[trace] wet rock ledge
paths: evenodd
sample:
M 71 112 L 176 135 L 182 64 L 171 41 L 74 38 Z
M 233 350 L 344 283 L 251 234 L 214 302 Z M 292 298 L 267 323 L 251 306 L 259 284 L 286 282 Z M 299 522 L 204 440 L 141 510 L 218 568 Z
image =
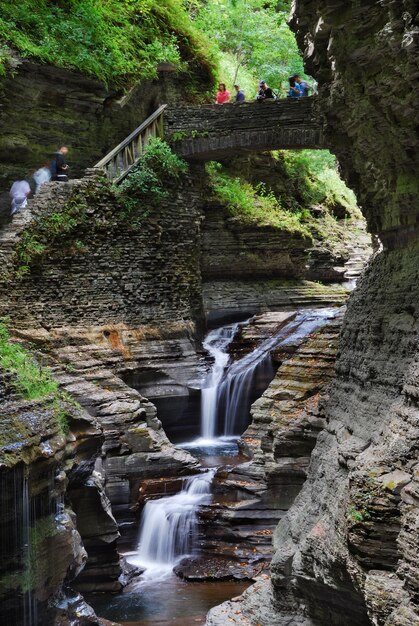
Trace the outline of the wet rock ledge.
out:
M 92 471 L 103 439 L 101 428 L 95 419 L 71 403 L 61 403 L 59 408 L 51 398 L 35 401 L 23 401 L 15 394 L 13 377 L 0 370 L 0 550 L 0 623 L 18 625 L 26 623 L 30 616 L 39 623 L 67 625 L 73 622 L 82 625 L 106 625 L 70 586 L 86 565 L 87 555 L 83 542 L 89 525 L 96 529 L 96 545 L 101 546 L 101 561 L 107 573 L 106 580 L 117 579 L 120 571 L 116 542 L 118 531 L 101 483 Z M 80 498 L 98 500 L 102 504 L 85 511 L 80 505 Z M 63 416 L 68 424 L 68 430 L 59 425 Z M 57 410 L 62 416 L 57 420 Z

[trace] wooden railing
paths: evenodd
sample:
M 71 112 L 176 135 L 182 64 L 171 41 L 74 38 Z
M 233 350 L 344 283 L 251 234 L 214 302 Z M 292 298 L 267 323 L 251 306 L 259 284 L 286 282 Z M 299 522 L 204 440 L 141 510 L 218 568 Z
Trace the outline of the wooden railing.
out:
M 107 178 L 114 183 L 119 183 L 137 163 L 143 153 L 145 146 L 151 137 L 163 137 L 164 132 L 163 117 L 167 104 L 161 106 L 150 116 L 132 133 L 93 167 L 105 170 Z

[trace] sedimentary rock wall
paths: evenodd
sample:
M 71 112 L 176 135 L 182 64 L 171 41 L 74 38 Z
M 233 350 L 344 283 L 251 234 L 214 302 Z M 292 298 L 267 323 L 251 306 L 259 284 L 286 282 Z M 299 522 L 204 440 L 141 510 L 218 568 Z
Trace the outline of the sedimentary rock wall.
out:
M 0 242 L 3 277 L 0 288 L 1 311 L 3 315 L 13 315 L 14 325 L 27 326 L 45 325 L 50 328 L 66 326 L 94 326 L 121 322 L 137 326 L 148 323 L 159 324 L 200 318 L 201 292 L 199 263 L 200 209 L 201 201 L 198 187 L 188 179 L 170 192 L 170 196 L 152 208 L 140 202 L 130 220 L 122 217 L 123 210 L 107 187 L 94 175 L 65 185 L 51 183 L 44 187 L 28 207 L 0 233 Z M 16 261 L 16 248 L 22 236 L 27 241 L 49 215 L 54 214 L 64 223 L 64 231 L 72 218 L 65 212 L 70 204 L 79 206 L 81 212 L 76 218 L 80 225 L 67 236 L 51 232 L 52 243 L 47 254 L 33 259 L 30 263 L 29 273 L 18 280 L 14 277 L 20 263 Z
M 323 0 L 301 0 L 295 4 L 292 22 L 300 47 L 304 54 L 307 71 L 317 78 L 321 86 L 320 97 L 317 101 L 318 115 L 322 120 L 326 140 L 338 157 L 350 186 L 356 189 L 371 231 L 379 235 L 385 245 L 391 247 L 404 240 L 417 237 L 418 209 L 418 163 L 416 126 L 417 122 L 417 91 L 414 86 L 417 79 L 417 4 L 410 0 L 376 2 L 368 0 L 361 3 Z M 400 90 L 399 85 L 407 82 L 412 88 Z
M 327 623 L 342 626 L 405 626 L 419 623 L 417 551 L 419 510 L 418 483 L 418 299 L 417 262 L 418 254 L 417 227 L 418 195 L 414 147 L 417 104 L 416 89 L 399 90 L 399 86 L 417 75 L 416 57 L 418 48 L 417 5 L 409 1 L 334 2 L 327 0 L 297 0 L 294 4 L 293 24 L 306 59 L 307 70 L 320 81 L 320 94 L 317 104 L 327 139 L 340 160 L 350 184 L 355 188 L 371 231 L 380 237 L 385 249 L 375 257 L 350 300 L 341 335 L 337 364 L 337 376 L 325 406 L 326 425 L 313 452 L 307 480 L 295 503 L 276 529 L 274 544 L 277 551 L 272 564 L 272 583 L 261 581 L 246 594 L 241 605 L 227 605 L 211 614 L 207 624 L 242 624 L 323 626 Z
M 0 511 L 0 551 L 1 555 L 0 576 L 0 618 L 3 624 L 52 623 L 58 615 L 81 624 L 101 624 L 90 607 L 68 587 L 85 566 L 88 558 L 82 539 L 89 534 L 86 527 L 96 528 L 96 544 L 101 550 L 101 562 L 105 567 L 103 580 L 119 589 L 118 577 L 120 573 L 119 558 L 116 550 L 117 526 L 100 483 L 91 476 L 103 437 L 97 421 L 82 410 L 70 404 L 57 407 L 51 399 L 28 401 L 21 400 L 14 390 L 12 377 L 0 370 Z M 88 515 L 79 507 L 79 497 L 99 498 L 101 506 L 91 507 Z M 62 411 L 68 421 L 69 433 L 64 432 L 57 419 L 57 410 Z
M 306 252 L 311 243 L 309 238 L 297 233 L 292 234 L 288 231 L 268 226 L 257 226 L 253 224 L 244 224 L 242 220 L 229 216 L 225 207 L 214 202 L 206 204 L 205 211 L 205 220 L 203 225 L 201 269 L 204 281 L 215 279 L 232 279 L 284 278 L 292 279 L 301 278 L 305 276 L 308 253 Z

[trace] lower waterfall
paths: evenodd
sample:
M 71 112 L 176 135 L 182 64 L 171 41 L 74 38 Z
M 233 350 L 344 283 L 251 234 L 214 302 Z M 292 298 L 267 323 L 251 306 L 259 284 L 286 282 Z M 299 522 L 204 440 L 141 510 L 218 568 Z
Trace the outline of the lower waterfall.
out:
M 211 498 L 211 484 L 216 470 L 209 471 L 184 479 L 182 491 L 174 495 L 146 502 L 141 519 L 139 540 L 137 551 L 129 557 L 128 561 L 146 570 L 142 576 L 143 580 L 159 578 L 171 573 L 178 561 L 194 552 L 197 535 L 198 520 L 197 515 L 200 505 L 208 503 Z

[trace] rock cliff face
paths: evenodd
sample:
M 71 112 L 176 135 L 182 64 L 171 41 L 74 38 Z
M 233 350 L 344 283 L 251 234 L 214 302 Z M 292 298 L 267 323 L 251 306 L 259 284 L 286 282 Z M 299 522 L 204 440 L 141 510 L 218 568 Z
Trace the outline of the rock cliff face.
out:
M 120 573 L 119 560 L 115 547 L 118 534 L 116 522 L 106 506 L 107 500 L 102 487 L 92 479 L 93 468 L 100 448 L 102 434 L 96 420 L 72 405 L 62 406 L 60 410 L 65 411 L 69 424 L 69 432 L 65 435 L 57 421 L 57 408 L 52 400 L 22 401 L 16 396 L 9 377 L 0 371 L 1 424 L 0 429 L 0 482 L 1 486 L 0 545 L 1 556 L 0 577 L 0 616 L 2 623 L 20 625 L 31 623 L 53 623 L 59 616 L 63 625 L 80 615 L 80 624 L 100 624 L 93 611 L 69 586 L 86 565 L 87 555 L 82 539 L 89 534 L 86 525 L 87 517 L 78 504 L 76 494 L 102 499 L 103 504 L 88 515 L 90 527 L 96 528 L 97 542 L 105 547 L 102 558 L 110 572 L 113 554 L 113 580 L 116 581 Z M 104 531 L 104 518 L 107 524 L 106 535 Z
M 337 374 L 324 408 L 326 423 L 312 455 L 307 479 L 297 499 L 275 532 L 271 582 L 262 579 L 246 593 L 240 604 L 227 604 L 209 614 L 208 625 L 225 623 L 270 626 L 285 625 L 323 626 L 327 623 L 342 626 L 402 626 L 419 623 L 417 549 L 419 510 L 418 485 L 418 334 L 417 227 L 418 195 L 414 147 L 417 100 L 416 89 L 399 90 L 399 86 L 417 75 L 416 57 L 418 46 L 417 4 L 409 1 L 345 2 L 298 0 L 294 2 L 293 23 L 310 72 L 320 81 L 320 94 L 316 102 L 329 145 L 334 146 L 350 184 L 356 191 L 371 231 L 380 237 L 385 249 L 375 257 L 350 300 L 341 335 L 336 370 Z

